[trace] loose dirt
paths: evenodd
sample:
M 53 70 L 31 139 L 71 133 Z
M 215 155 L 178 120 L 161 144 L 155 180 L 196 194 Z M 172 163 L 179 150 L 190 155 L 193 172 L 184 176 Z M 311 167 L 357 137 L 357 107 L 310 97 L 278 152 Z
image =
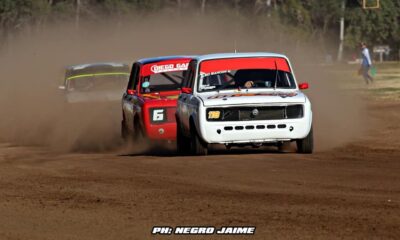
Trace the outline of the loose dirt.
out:
M 369 130 L 363 139 L 331 150 L 321 151 L 311 155 L 300 155 L 293 153 L 279 154 L 273 149 L 233 149 L 231 153 L 223 150 L 214 151 L 213 155 L 204 157 L 177 157 L 169 150 L 140 154 L 130 151 L 95 153 L 59 153 L 47 148 L 15 146 L 11 144 L 1 144 L 0 152 L 0 239 L 164 239 L 176 237 L 152 237 L 150 232 L 153 225 L 175 226 L 180 225 L 253 225 L 257 227 L 255 235 L 244 239 L 342 238 L 353 239 L 397 239 L 400 235 L 400 132 L 398 125 L 400 118 L 399 103 L 383 102 L 369 104 L 368 117 L 380 123 L 378 127 Z M 211 236 L 201 239 L 231 239 L 231 237 Z M 175 239 L 192 239 L 182 236 Z

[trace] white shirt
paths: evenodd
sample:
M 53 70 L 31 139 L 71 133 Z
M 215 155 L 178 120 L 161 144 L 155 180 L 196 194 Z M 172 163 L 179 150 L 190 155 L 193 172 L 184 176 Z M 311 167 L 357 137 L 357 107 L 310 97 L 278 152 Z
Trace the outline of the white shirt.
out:
M 372 63 L 369 52 L 368 48 L 363 48 L 362 53 L 362 65 L 364 66 L 368 66 L 372 65 Z

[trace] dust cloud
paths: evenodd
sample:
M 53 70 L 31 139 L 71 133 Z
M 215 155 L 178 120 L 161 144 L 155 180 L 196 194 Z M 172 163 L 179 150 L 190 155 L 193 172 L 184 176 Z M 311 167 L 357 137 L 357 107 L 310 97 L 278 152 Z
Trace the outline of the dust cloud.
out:
M 37 30 L 19 34 L 11 44 L 1 50 L 0 54 L 0 140 L 17 144 L 42 145 L 65 151 L 100 151 L 112 149 L 121 145 L 120 134 L 121 107 L 119 102 L 106 104 L 96 104 L 73 106 L 66 104 L 58 86 L 62 83 L 65 66 L 74 64 L 111 61 L 131 63 L 140 58 L 168 55 L 187 55 L 237 51 L 241 52 L 258 51 L 277 52 L 287 54 L 292 61 L 299 82 L 309 81 L 312 87 L 306 92 L 312 100 L 315 123 L 316 145 L 317 149 L 325 149 L 343 144 L 362 133 L 363 105 L 356 96 L 344 93 L 326 69 L 315 64 L 319 55 L 315 49 L 294 47 L 293 39 L 289 34 L 270 30 L 261 31 L 250 22 L 215 16 L 174 17 L 150 15 L 144 18 L 120 19 L 109 20 L 101 24 L 83 23 L 78 30 L 70 24 L 60 23 Z

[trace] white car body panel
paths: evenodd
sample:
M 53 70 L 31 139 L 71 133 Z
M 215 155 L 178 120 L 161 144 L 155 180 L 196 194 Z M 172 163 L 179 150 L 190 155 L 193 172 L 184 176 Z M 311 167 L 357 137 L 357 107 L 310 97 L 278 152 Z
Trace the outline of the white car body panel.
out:
M 306 95 L 299 90 L 294 73 L 292 70 L 293 77 L 296 84 L 296 89 L 255 89 L 227 90 L 203 92 L 198 92 L 197 85 L 199 74 L 195 74 L 195 83 L 192 94 L 181 94 L 178 103 L 177 115 L 184 134 L 189 137 L 190 133 L 190 128 L 189 120 L 192 118 L 198 134 L 206 143 L 225 144 L 234 144 L 263 143 L 287 141 L 305 138 L 310 132 L 312 125 L 312 115 L 311 104 Z M 206 110 L 210 107 L 216 107 L 220 108 L 249 106 L 255 108 L 263 106 L 286 106 L 296 104 L 303 104 L 303 117 L 294 119 L 266 120 L 236 121 L 207 121 Z M 286 59 L 291 69 L 290 61 L 284 56 L 279 54 L 265 53 L 241 53 L 239 54 L 215 54 L 203 56 L 197 59 L 197 68 L 203 60 L 226 58 L 247 57 L 280 57 Z M 244 130 L 235 130 L 236 126 L 243 126 Z M 269 125 L 275 125 L 276 129 L 270 129 L 266 127 Z M 285 129 L 277 127 L 282 124 L 286 125 Z M 246 129 L 246 126 L 254 126 L 254 129 Z M 225 130 L 224 127 L 232 127 L 233 130 Z M 257 129 L 257 126 L 264 126 L 264 129 Z M 183 99 L 190 99 L 185 102 Z
M 310 101 L 302 102 L 272 102 L 271 104 L 269 97 L 264 98 L 264 104 L 260 103 L 256 104 L 242 104 L 239 106 L 251 106 L 256 108 L 258 106 L 285 106 L 300 103 L 304 104 L 304 114 L 303 118 L 295 119 L 267 120 L 245 121 L 234 121 L 212 122 L 206 120 L 206 107 L 201 105 L 196 109 L 199 121 L 198 124 L 198 133 L 203 140 L 208 143 L 218 143 L 222 144 L 233 143 L 248 143 L 269 142 L 286 141 L 305 138 L 308 134 L 311 128 L 312 122 L 312 114 Z M 237 105 L 218 105 L 219 108 L 237 106 Z M 281 124 L 285 124 L 286 128 L 281 129 L 277 127 Z M 267 125 L 274 125 L 276 129 L 268 129 Z M 244 130 L 234 130 L 238 126 L 243 126 Z M 231 127 L 234 129 L 228 131 L 224 130 L 225 127 Z M 246 129 L 246 126 L 254 126 L 254 129 Z M 257 129 L 257 126 L 264 126 L 264 129 Z M 220 133 L 216 132 L 220 129 Z M 294 130 L 290 131 L 291 127 Z

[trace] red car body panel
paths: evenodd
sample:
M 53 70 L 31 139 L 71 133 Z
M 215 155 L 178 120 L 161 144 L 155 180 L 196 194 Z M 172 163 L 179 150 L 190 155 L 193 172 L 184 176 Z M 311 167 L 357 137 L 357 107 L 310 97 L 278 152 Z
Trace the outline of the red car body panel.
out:
M 176 139 L 176 122 L 175 117 L 177 102 L 177 98 L 181 91 L 171 91 L 166 94 L 159 96 L 152 95 L 150 96 L 142 96 L 142 119 L 144 127 L 145 133 L 148 139 L 157 140 L 172 140 L 172 141 Z M 151 113 L 151 109 L 166 109 L 166 120 L 160 123 L 153 123 L 151 119 L 152 118 Z
M 189 63 L 192 58 L 184 56 L 175 56 L 152 59 L 148 59 L 140 60 L 133 64 L 130 82 L 123 98 L 123 123 L 130 132 L 135 131 L 135 124 L 139 125 L 146 138 L 150 140 L 161 140 L 172 141 L 176 140 L 176 121 L 175 116 L 177 103 L 177 99 L 181 91 L 180 88 L 176 89 L 167 89 L 154 92 L 146 92 L 142 85 L 145 78 L 155 74 L 172 73 L 186 71 Z M 136 66 L 136 72 L 137 76 L 133 77 Z

